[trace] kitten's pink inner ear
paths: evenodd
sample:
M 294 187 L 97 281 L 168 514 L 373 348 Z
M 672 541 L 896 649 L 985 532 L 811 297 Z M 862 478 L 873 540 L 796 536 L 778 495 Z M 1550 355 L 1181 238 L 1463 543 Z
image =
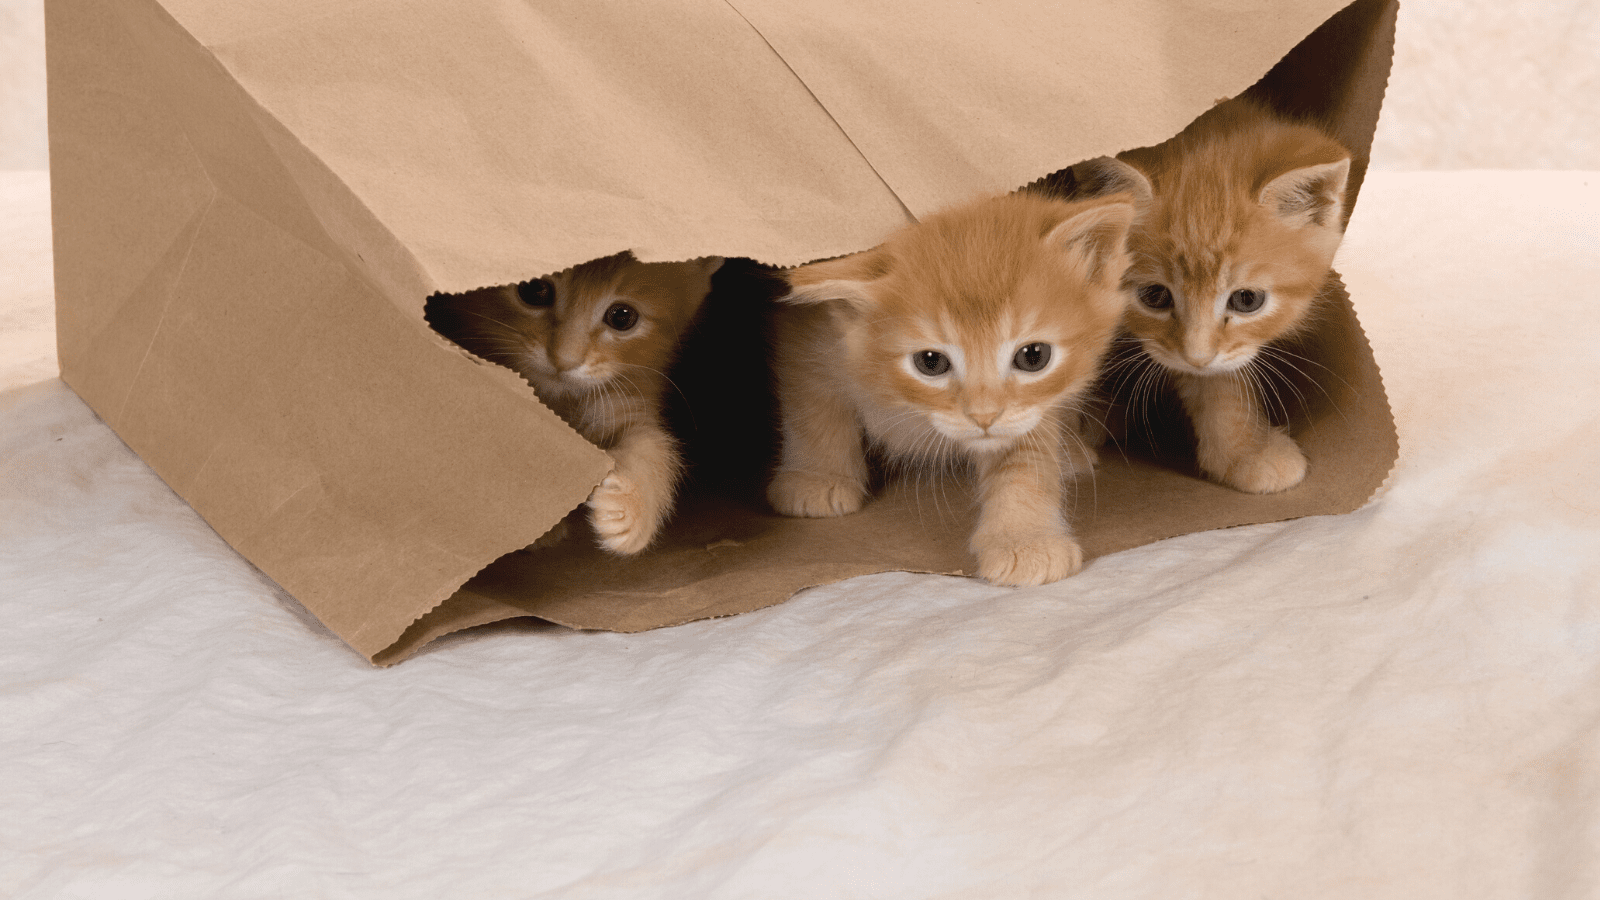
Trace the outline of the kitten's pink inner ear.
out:
M 1073 214 L 1050 230 L 1044 238 L 1047 245 L 1059 249 L 1067 259 L 1076 261 L 1083 266 L 1088 279 L 1092 281 L 1119 281 L 1127 267 L 1126 238 L 1137 211 L 1129 194 L 1119 194 Z
M 840 258 L 808 264 L 789 271 L 784 275 L 791 288 L 790 293 L 778 299 L 783 302 L 799 304 L 820 303 L 837 300 L 859 309 L 876 304 L 873 294 L 873 285 L 887 274 L 887 259 L 880 249 L 875 249 Z
M 1082 186 L 1083 195 L 1087 197 L 1097 197 L 1123 193 L 1131 194 L 1138 205 L 1148 204 L 1153 199 L 1153 189 L 1147 177 L 1132 166 L 1113 157 L 1103 156 L 1083 162 L 1073 167 L 1074 175 Z
M 844 280 L 830 280 L 810 284 L 793 286 L 791 292 L 779 298 L 781 302 L 797 304 L 812 304 L 833 301 L 842 301 L 852 307 L 863 308 L 873 305 L 875 300 L 871 293 L 871 282 Z
M 1337 162 L 1301 167 L 1274 178 L 1261 191 L 1258 202 L 1285 222 L 1296 227 L 1314 226 L 1340 228 L 1350 164 L 1347 156 Z

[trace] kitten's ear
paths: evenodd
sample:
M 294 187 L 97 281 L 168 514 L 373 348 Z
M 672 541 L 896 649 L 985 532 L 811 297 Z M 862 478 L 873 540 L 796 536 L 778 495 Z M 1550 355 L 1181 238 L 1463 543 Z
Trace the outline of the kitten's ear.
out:
M 888 274 L 887 257 L 879 247 L 874 249 L 844 257 L 809 264 L 786 271 L 783 275 L 790 287 L 790 292 L 779 298 L 780 302 L 799 304 L 814 304 L 837 300 L 857 309 L 869 308 L 877 303 L 873 290 L 874 283 Z
M 1080 163 L 1071 168 L 1076 182 L 1076 197 L 1089 198 L 1125 193 L 1132 195 L 1136 204 L 1141 208 L 1150 202 L 1153 196 L 1153 189 L 1147 177 L 1134 167 L 1113 157 L 1103 156 Z
M 710 256 L 676 262 L 649 264 L 671 282 L 678 284 L 686 299 L 691 303 L 690 310 L 697 308 L 711 291 L 712 275 L 724 264 L 724 258 L 716 256 Z
M 1295 169 L 1276 177 L 1263 188 L 1258 201 L 1269 211 L 1285 222 L 1295 227 L 1318 226 L 1341 230 L 1345 192 L 1351 159 L 1347 156 L 1337 162 L 1307 166 Z
M 1046 245 L 1061 252 L 1066 259 L 1075 261 L 1083 267 L 1089 280 L 1115 283 L 1120 281 L 1130 262 L 1126 245 L 1128 233 L 1137 213 L 1133 196 L 1123 193 L 1092 202 L 1075 204 L 1072 213 L 1048 231 L 1044 238 Z

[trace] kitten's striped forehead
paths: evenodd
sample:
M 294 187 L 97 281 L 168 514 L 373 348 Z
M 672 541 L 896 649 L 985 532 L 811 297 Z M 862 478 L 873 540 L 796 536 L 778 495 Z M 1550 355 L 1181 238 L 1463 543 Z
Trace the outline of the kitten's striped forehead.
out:
M 1176 252 L 1169 257 L 1169 264 L 1172 269 L 1171 275 L 1185 287 L 1191 287 L 1214 284 L 1220 280 L 1225 264 L 1225 254 L 1222 249 L 1209 246 L 1202 246 L 1197 249 Z
M 558 306 L 569 312 L 615 299 L 625 267 L 612 258 L 592 262 L 554 275 L 550 279 L 555 289 Z
M 1159 271 L 1147 272 L 1148 280 L 1191 289 L 1212 287 L 1222 282 L 1240 253 L 1239 237 L 1249 226 L 1248 212 L 1230 196 L 1208 196 L 1205 203 L 1172 202 L 1160 204 L 1151 217 L 1152 225 L 1133 238 L 1137 267 L 1142 268 L 1155 264 Z
M 1022 339 L 1037 340 L 1052 337 L 1054 330 L 1048 328 L 1038 311 L 1011 305 L 999 305 L 987 308 L 975 306 L 963 308 L 958 302 L 934 307 L 929 315 L 919 316 L 905 323 L 910 326 L 906 331 L 920 339 L 950 344 L 967 343 L 983 346 L 998 342 L 1003 343 Z

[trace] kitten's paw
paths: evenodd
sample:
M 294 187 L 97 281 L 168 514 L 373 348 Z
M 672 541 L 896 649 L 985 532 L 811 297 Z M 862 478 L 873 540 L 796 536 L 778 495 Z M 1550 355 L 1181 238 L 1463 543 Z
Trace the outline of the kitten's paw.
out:
M 641 551 L 653 540 L 661 518 L 659 511 L 653 510 L 633 480 L 614 471 L 594 490 L 588 501 L 590 521 L 602 547 L 617 554 L 632 555 Z
M 815 518 L 843 516 L 857 511 L 864 505 L 865 493 L 862 486 L 845 476 L 837 475 L 825 475 L 802 471 L 781 471 L 775 475 L 768 489 L 768 500 L 776 511 L 787 516 Z
M 1079 571 L 1083 564 L 1082 549 L 1069 535 L 1049 533 L 1022 534 L 974 535 L 973 547 L 978 559 L 978 574 L 993 584 L 1013 586 L 1045 584 L 1063 579 Z
M 1218 480 L 1243 492 L 1261 494 L 1280 492 L 1299 484 L 1306 476 L 1307 464 L 1305 456 L 1293 439 L 1281 431 L 1273 431 L 1264 447 L 1259 453 L 1234 460 L 1220 476 Z

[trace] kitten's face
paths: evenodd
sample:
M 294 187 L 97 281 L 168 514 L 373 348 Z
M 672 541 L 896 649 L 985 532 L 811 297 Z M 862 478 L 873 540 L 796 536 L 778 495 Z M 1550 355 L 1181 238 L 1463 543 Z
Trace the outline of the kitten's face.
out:
M 1252 195 L 1230 188 L 1220 177 L 1207 182 L 1205 172 L 1180 172 L 1189 179 L 1156 186 L 1155 195 L 1128 241 L 1134 260 L 1125 278 L 1134 295 L 1125 324 L 1151 357 L 1171 370 L 1203 376 L 1235 371 L 1251 364 L 1263 347 L 1305 326 L 1325 282 L 1342 233 L 1342 201 L 1348 166 L 1347 159 L 1337 163 L 1303 167 L 1283 174 Z
M 1304 324 L 1327 277 L 1338 236 L 1321 227 L 1292 228 L 1261 207 L 1239 209 L 1210 221 L 1181 221 L 1185 215 L 1202 213 L 1157 205 L 1147 225 L 1136 230 L 1130 242 L 1136 262 L 1126 276 L 1136 298 L 1127 315 L 1126 328 L 1139 339 L 1151 357 L 1169 369 L 1196 375 L 1210 375 L 1237 370 L 1249 364 L 1262 348 Z
M 1124 237 L 1134 209 L 1124 198 L 1084 205 L 1014 195 L 927 219 L 868 254 L 808 266 L 790 273 L 791 302 L 844 295 L 839 311 L 850 372 L 846 373 L 857 394 L 883 414 L 874 431 L 882 438 L 904 433 L 903 451 L 937 453 L 939 438 L 968 452 L 993 452 L 1009 447 L 1055 417 L 1090 385 L 1126 302 L 1117 282 L 1126 264 Z M 918 439 L 932 444 L 917 451 Z
M 709 289 L 709 277 L 721 263 L 720 257 L 681 263 L 642 263 L 624 254 L 584 264 L 549 277 L 509 287 L 472 292 L 459 298 L 453 314 L 459 328 L 445 333 L 473 352 L 518 371 L 548 400 L 585 396 L 610 387 L 647 385 L 669 365 L 681 337 Z
M 848 347 L 857 385 L 880 408 L 926 423 L 936 432 L 969 452 L 1002 450 L 1033 430 L 1088 385 L 1114 326 L 1116 303 L 1109 303 L 1110 314 L 1070 314 L 1046 278 L 1030 278 L 1011 285 L 971 285 L 971 291 L 990 291 L 991 315 L 965 316 L 962 307 L 970 292 L 935 293 L 939 287 L 915 272 L 884 284 L 881 313 L 850 334 Z

